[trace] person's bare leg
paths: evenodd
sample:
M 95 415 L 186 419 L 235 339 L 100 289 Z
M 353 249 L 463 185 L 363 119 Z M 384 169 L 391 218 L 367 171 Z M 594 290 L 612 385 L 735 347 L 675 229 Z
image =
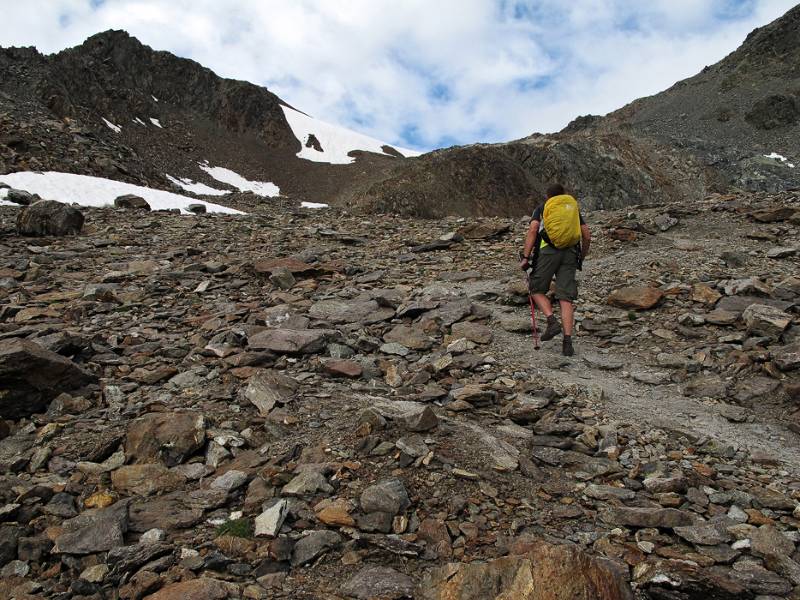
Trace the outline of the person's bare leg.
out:
M 559 301 L 561 312 L 561 317 L 564 335 L 571 336 L 573 331 L 574 321 L 574 304 L 568 300 L 561 300 Z
M 534 294 L 533 297 L 536 305 L 546 317 L 547 323 L 545 330 L 540 337 L 541 341 L 548 341 L 561 333 L 561 327 L 556 317 L 553 313 L 552 304 L 545 294 Z
M 553 316 L 553 311 L 552 306 L 549 300 L 545 294 L 537 293 L 532 295 L 537 308 L 547 317 Z

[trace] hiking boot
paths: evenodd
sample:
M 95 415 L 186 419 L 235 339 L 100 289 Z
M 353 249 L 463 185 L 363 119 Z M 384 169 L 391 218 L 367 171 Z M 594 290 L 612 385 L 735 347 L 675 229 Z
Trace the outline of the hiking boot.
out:
M 567 336 L 565 335 L 563 339 L 562 350 L 562 354 L 565 356 L 573 356 L 575 352 L 572 342 L 571 336 Z
M 551 315 L 547 317 L 547 324 L 546 329 L 542 335 L 541 338 L 542 341 L 547 341 L 552 339 L 561 333 L 561 327 L 555 315 Z

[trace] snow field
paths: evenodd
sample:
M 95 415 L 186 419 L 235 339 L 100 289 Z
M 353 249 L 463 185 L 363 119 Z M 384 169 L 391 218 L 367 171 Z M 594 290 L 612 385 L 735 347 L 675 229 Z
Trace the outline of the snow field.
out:
M 288 107 L 281 105 L 285 116 L 296 138 L 300 141 L 302 148 L 297 157 L 312 161 L 339 164 L 348 164 L 354 162 L 355 158 L 348 156 L 348 152 L 355 150 L 362 150 L 386 155 L 381 146 L 390 145 L 406 157 L 419 156 L 419 152 L 394 146 L 362 134 L 315 119 Z M 317 138 L 323 150 L 322 152 L 310 147 L 306 147 L 306 143 L 312 134 Z
M 265 197 L 275 197 L 280 195 L 280 190 L 278 186 L 270 182 L 265 182 L 251 181 L 231 170 L 221 167 L 211 167 L 207 163 L 200 163 L 199 167 L 217 181 L 227 184 L 243 192 L 251 192 L 257 195 Z
M 178 179 L 166 173 L 166 177 L 174 184 L 189 192 L 200 195 L 205 195 L 220 196 L 229 194 L 229 191 L 216 189 L 199 182 L 194 182 L 193 180 L 186 178 Z
M 114 199 L 121 195 L 134 194 L 146 199 L 153 210 L 179 209 L 186 214 L 192 214 L 187 209 L 190 204 L 205 204 L 208 213 L 236 214 L 240 215 L 247 214 L 237 210 L 170 192 L 97 177 L 57 172 L 29 172 L 0 175 L 0 181 L 12 187 L 37 194 L 43 198 L 66 203 L 75 203 L 82 206 L 97 207 L 113 206 Z M 5 190 L 0 190 L 3 199 L 7 193 Z M 17 206 L 2 199 L 3 204 Z

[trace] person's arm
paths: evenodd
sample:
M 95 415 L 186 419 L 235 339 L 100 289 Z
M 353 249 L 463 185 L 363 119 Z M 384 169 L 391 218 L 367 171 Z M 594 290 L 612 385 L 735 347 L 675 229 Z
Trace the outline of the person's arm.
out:
M 582 257 L 584 258 L 588 255 L 591 242 L 591 234 L 589 229 L 586 224 L 581 224 L 581 236 L 582 240 L 581 251 Z
M 523 251 L 523 259 L 521 262 L 521 268 L 525 269 L 527 266 L 528 260 L 533 251 L 540 224 L 538 220 L 532 220 L 526 236 Z

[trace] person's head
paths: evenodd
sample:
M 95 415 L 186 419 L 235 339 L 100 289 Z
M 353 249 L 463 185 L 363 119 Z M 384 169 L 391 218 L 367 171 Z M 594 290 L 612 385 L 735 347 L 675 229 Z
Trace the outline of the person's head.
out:
M 547 199 L 551 198 L 555 196 L 563 195 L 565 192 L 564 187 L 559 183 L 551 183 L 547 188 L 546 193 Z

